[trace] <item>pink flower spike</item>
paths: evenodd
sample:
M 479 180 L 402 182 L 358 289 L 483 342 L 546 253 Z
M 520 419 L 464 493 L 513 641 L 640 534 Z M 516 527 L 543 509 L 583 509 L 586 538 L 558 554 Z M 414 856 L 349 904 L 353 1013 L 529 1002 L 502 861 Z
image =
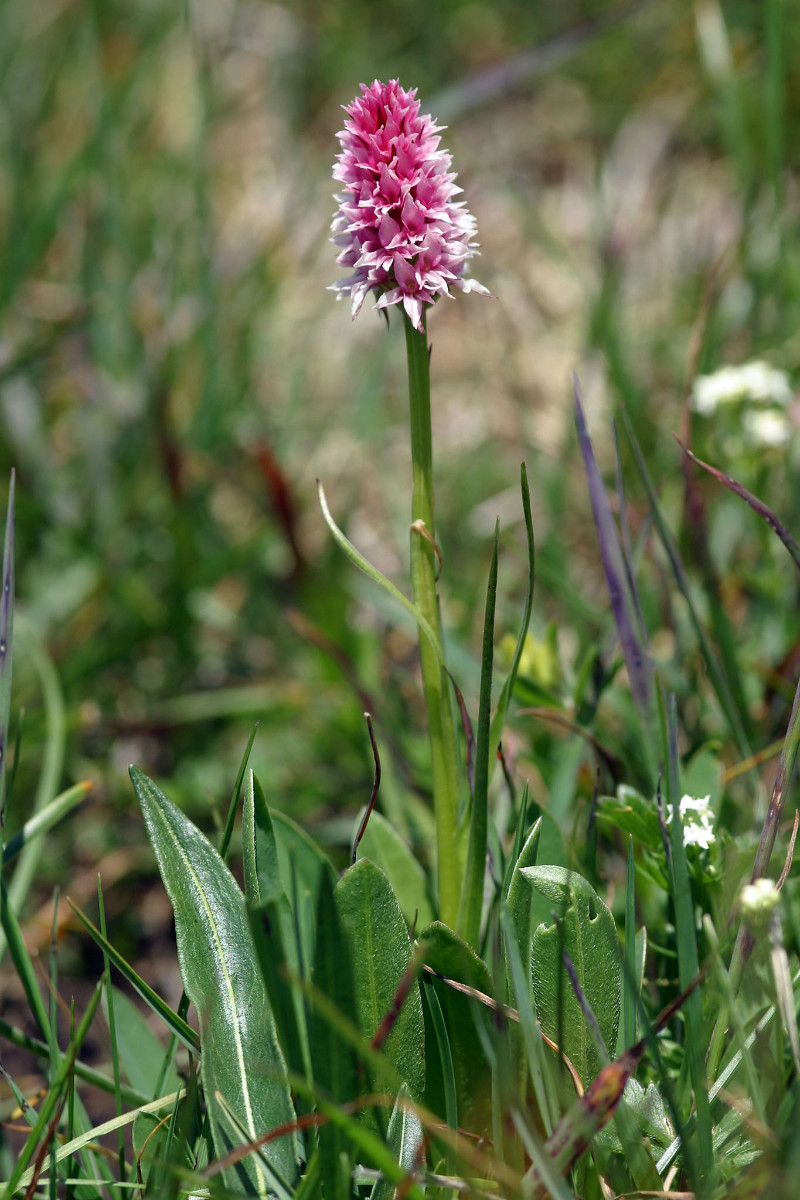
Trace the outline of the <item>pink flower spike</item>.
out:
M 378 309 L 401 303 L 415 327 L 422 333 L 424 307 L 454 288 L 489 295 L 488 289 L 466 274 L 468 260 L 477 254 L 476 223 L 463 201 L 453 199 L 461 192 L 450 169 L 452 156 L 440 147 L 439 128 L 428 115 L 421 115 L 415 89 L 405 92 L 396 79 L 385 84 L 377 80 L 371 86 L 361 85 L 362 95 L 345 108 L 348 118 L 338 137 L 343 148 L 332 173 L 343 189 L 335 198 L 340 205 L 332 223 L 333 241 L 341 249 L 336 261 L 355 272 L 330 286 L 339 299 L 349 296 L 354 317 L 368 292 L 376 294 Z

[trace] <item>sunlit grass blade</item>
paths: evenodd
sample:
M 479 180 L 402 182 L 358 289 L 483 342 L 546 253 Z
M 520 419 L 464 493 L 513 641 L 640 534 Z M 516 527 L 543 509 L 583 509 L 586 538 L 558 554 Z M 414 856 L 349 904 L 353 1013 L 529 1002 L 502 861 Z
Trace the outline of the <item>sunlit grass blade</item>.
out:
M 132 1124 L 141 1113 L 155 1113 L 172 1106 L 185 1093 L 179 1092 L 164 1096 L 126 1112 L 90 1129 L 57 1148 L 55 1155 L 56 1164 L 59 1164 L 85 1148 L 97 1143 L 104 1136 Z M 34 1172 L 28 1171 L 22 1174 L 15 1185 L 17 1189 L 29 1186 Z
M 80 804 L 92 789 L 91 781 L 81 781 L 66 790 L 27 821 L 21 829 L 8 841 L 3 850 L 3 865 L 12 861 L 27 844 L 50 831 L 65 816 Z
M 494 622 L 496 602 L 499 546 L 499 521 L 496 526 L 486 597 L 482 650 L 480 692 L 473 798 L 469 816 L 469 836 L 466 869 L 462 886 L 458 918 L 458 931 L 474 949 L 479 950 L 483 895 L 486 869 L 491 700 L 494 646 Z

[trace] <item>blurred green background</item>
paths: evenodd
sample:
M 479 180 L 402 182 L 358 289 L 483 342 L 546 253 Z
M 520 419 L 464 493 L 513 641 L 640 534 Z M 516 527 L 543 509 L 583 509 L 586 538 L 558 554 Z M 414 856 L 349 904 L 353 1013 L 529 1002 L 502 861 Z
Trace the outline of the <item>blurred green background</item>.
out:
M 340 112 L 362 81 L 398 77 L 442 123 L 483 247 L 473 272 L 495 295 L 440 303 L 430 318 L 439 533 L 445 559 L 442 589 L 452 668 L 474 714 L 484 585 L 495 515 L 503 526 L 498 641 L 516 632 L 526 577 L 518 466 L 526 458 L 533 486 L 538 575 L 525 700 L 548 703 L 635 763 L 623 703 L 569 705 L 598 645 L 610 660 L 614 638 L 571 413 L 571 372 L 578 371 L 598 454 L 613 479 L 612 413 L 624 401 L 694 578 L 712 573 L 731 623 L 755 748 L 779 733 L 795 681 L 791 657 L 800 635 L 793 568 L 783 550 L 746 506 L 705 479 L 695 480 L 712 550 L 710 565 L 690 535 L 682 463 L 671 430 L 686 430 L 691 375 L 758 356 L 796 376 L 799 358 L 800 6 L 776 0 L 668 0 L 636 4 L 439 0 L 240 2 L 233 0 L 4 0 L 0 14 L 0 497 L 17 468 L 17 625 L 11 731 L 21 744 L 8 820 L 11 831 L 28 815 L 44 760 L 60 786 L 88 777 L 95 785 L 81 816 L 50 841 L 36 891 L 43 904 L 53 884 L 88 904 L 101 869 L 118 941 L 169 915 L 165 899 L 142 900 L 153 864 L 126 771 L 136 761 L 207 829 L 223 814 L 250 729 L 260 720 L 252 761 L 271 802 L 344 846 L 373 773 L 361 711 L 370 704 L 385 759 L 384 810 L 414 842 L 425 847 L 427 766 L 412 627 L 335 550 L 317 505 L 316 478 L 354 543 L 403 587 L 407 569 L 409 478 L 403 336 L 365 310 L 355 324 L 325 289 L 339 274 L 328 238 Z M 656 552 L 642 563 L 642 594 L 658 660 L 681 702 L 688 750 L 721 729 L 685 611 Z M 509 762 L 541 806 L 557 800 L 568 825 L 594 771 L 587 742 L 520 716 L 508 737 Z M 797 416 L 791 409 L 792 437 L 779 451 L 757 449 L 718 423 L 695 419 L 695 449 L 760 493 L 790 527 L 799 530 Z M 647 496 L 623 453 L 631 529 L 647 539 Z

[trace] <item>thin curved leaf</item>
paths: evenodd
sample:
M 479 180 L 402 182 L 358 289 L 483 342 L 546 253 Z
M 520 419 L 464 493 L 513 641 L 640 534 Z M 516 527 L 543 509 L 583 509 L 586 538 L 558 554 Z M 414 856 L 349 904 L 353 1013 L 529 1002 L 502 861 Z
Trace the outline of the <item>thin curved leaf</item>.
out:
M 420 609 L 385 576 L 376 568 L 354 547 L 334 521 L 329 509 L 322 484 L 318 481 L 319 502 L 326 522 L 337 543 L 354 564 L 371 579 L 381 587 L 410 613 L 430 644 L 441 668 L 445 668 L 439 639 L 430 623 Z
M 185 990 L 198 1013 L 201 1035 L 201 1072 L 216 1152 L 221 1156 L 233 1149 L 229 1122 L 221 1120 L 218 1093 L 253 1141 L 269 1129 L 294 1120 L 295 1115 L 273 1018 L 259 969 L 244 897 L 232 875 L 208 840 L 139 769 L 131 767 L 131 777 L 141 806 L 162 877 L 174 909 L 179 961 Z M 265 1168 L 251 1156 L 223 1173 L 228 1191 L 266 1196 L 270 1190 Z M 294 1136 L 288 1136 L 269 1143 L 266 1153 L 280 1175 L 293 1182 L 298 1178 Z

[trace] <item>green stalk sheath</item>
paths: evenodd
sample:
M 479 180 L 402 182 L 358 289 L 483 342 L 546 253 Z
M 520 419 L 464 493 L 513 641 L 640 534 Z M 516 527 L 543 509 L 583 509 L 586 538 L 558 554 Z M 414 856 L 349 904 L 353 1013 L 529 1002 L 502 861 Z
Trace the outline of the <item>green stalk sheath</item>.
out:
M 434 807 L 437 838 L 437 864 L 439 916 L 444 923 L 454 929 L 457 921 L 461 879 L 458 851 L 458 746 L 446 675 L 426 637 L 420 633 L 420 656 L 432 762 Z M 412 499 L 411 572 L 414 601 L 435 632 L 440 635 L 435 575 L 435 555 L 432 542 L 420 531 L 419 521 L 431 539 L 435 536 L 433 470 L 430 405 L 430 381 L 427 336 L 414 328 L 408 316 L 404 314 L 408 363 L 413 486 Z

